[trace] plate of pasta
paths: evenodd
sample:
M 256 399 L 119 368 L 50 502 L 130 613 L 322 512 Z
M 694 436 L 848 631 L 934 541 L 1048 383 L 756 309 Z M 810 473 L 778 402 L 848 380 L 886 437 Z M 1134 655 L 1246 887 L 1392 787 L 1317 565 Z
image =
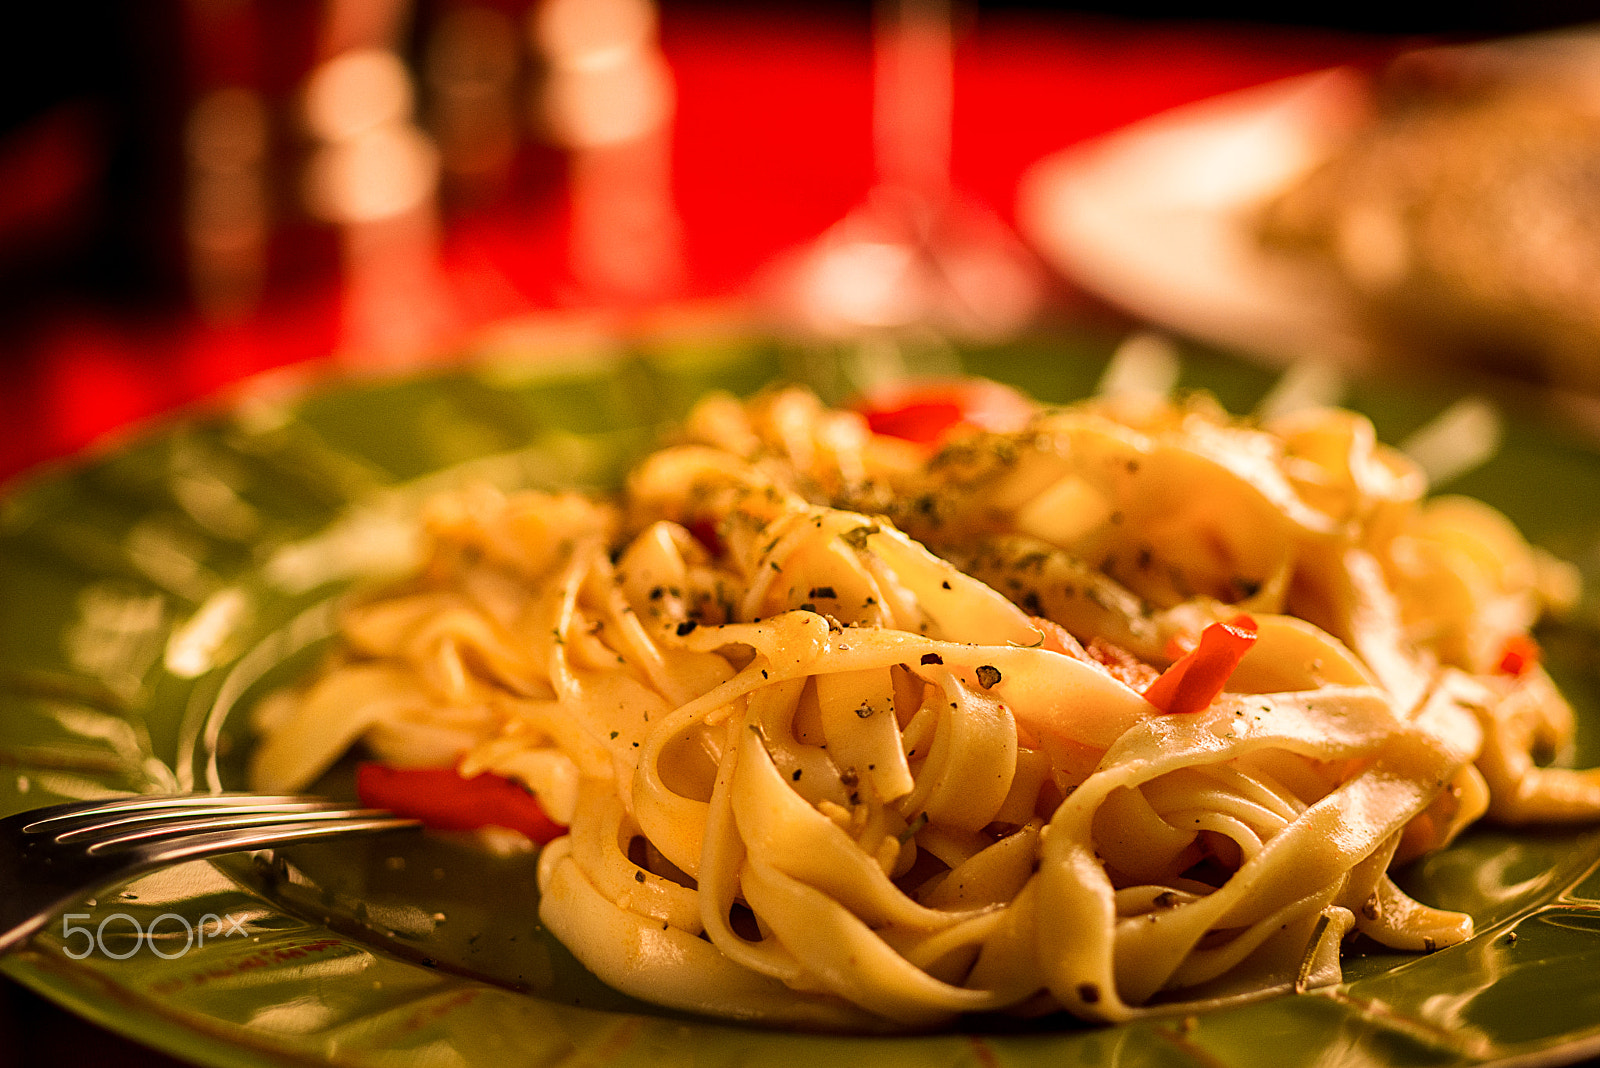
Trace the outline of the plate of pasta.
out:
M 1495 415 L 1496 441 L 1440 446 L 1483 399 L 1358 383 L 1342 408 L 1215 352 L 1178 352 L 1181 383 L 1129 380 L 1141 345 L 1067 332 L 960 352 L 959 379 L 886 382 L 880 355 L 758 338 L 656 338 L 534 361 L 506 352 L 409 379 L 258 386 L 215 415 L 195 415 L 12 490 L 0 530 L 0 568 L 7 578 L 3 797 L 9 810 L 116 790 L 261 788 L 350 794 L 424 818 L 428 833 L 184 864 L 87 903 L 78 918 L 150 932 L 113 953 L 77 954 L 52 930 L 0 967 L 90 1018 L 204 1063 L 558 1060 L 813 1064 L 868 1057 L 892 1063 L 1416 1064 L 1565 1063 L 1600 1051 L 1600 1001 L 1587 980 L 1600 953 L 1600 811 L 1593 605 L 1582 584 L 1600 522 L 1600 465 L 1587 443 L 1519 413 Z

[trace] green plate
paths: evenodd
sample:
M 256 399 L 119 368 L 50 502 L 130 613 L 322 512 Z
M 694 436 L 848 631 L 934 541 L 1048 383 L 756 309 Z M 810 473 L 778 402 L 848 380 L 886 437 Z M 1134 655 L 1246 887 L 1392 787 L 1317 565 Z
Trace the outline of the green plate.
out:
M 160 1049 L 206 1064 L 484 1065 L 569 1063 L 722 1068 L 751 1063 L 802 1068 L 869 1061 L 879 1068 L 1005 1065 L 1357 1066 L 1565 1063 L 1600 1052 L 1600 831 L 1517 833 L 1485 829 L 1404 874 L 1408 889 L 1429 903 L 1473 913 L 1481 933 L 1469 943 L 1422 957 L 1356 950 L 1342 988 L 1206 1014 L 1104 1029 L 1056 1019 L 1023 1025 L 983 1021 L 954 1032 L 894 1038 L 783 1033 L 656 1011 L 605 989 L 538 925 L 533 857 L 496 856 L 445 836 L 395 836 L 181 865 L 88 900 L 0 965 L 12 977 L 92 1020 Z M 115 791 L 238 786 L 249 703 L 311 664 L 326 641 L 335 598 L 404 564 L 414 504 L 445 481 L 477 476 L 506 486 L 607 485 L 709 386 L 748 391 L 775 377 L 801 378 L 835 399 L 903 364 L 993 375 L 1053 401 L 1090 391 L 1115 339 L 1066 333 L 971 351 L 824 348 L 730 335 L 522 354 L 513 345 L 422 377 L 331 383 L 260 382 L 227 410 L 194 415 L 13 487 L 0 508 L 0 812 Z M 1451 486 L 1501 505 L 1533 539 L 1581 565 L 1594 564 L 1600 527 L 1600 456 L 1544 418 L 1513 416 L 1500 454 Z M 1585 729 L 1571 760 L 1600 762 L 1600 685 L 1595 628 L 1577 623 L 1543 634 L 1551 667 L 1582 712 Z M 1352 399 L 1394 441 L 1457 399 L 1455 387 L 1403 388 L 1362 386 Z M 1272 383 L 1272 374 L 1213 354 L 1186 352 L 1184 384 L 1210 388 L 1234 411 L 1247 411 Z

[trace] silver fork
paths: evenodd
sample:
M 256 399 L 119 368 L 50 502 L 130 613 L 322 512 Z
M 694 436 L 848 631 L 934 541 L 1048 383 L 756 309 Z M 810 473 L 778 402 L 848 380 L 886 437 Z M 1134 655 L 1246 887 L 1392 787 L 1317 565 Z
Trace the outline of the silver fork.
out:
M 419 822 L 378 809 L 356 808 L 323 798 L 244 794 L 141 796 L 54 805 L 0 819 L 0 955 L 25 941 L 55 915 L 98 890 L 175 862 L 227 853 L 356 834 L 367 834 L 420 826 Z

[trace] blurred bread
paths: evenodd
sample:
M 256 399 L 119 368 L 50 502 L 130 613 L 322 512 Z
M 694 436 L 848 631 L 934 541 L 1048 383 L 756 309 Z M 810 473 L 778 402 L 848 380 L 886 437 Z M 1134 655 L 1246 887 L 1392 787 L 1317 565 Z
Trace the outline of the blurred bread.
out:
M 1387 347 L 1429 358 L 1445 357 L 1546 382 L 1600 390 L 1600 34 L 1577 33 L 1502 44 L 1433 49 L 1401 56 L 1373 80 L 1372 120 L 1329 158 L 1269 203 L 1260 218 L 1260 237 L 1272 248 L 1293 250 L 1322 260 L 1351 288 Z

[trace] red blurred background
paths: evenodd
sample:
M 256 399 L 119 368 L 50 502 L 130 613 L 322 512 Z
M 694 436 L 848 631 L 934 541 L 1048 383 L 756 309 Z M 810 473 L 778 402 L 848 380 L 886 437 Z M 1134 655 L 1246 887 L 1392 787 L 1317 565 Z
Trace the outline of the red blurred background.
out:
M 100 17 L 86 18 L 81 4 L 31 5 L 5 46 L 16 60 L 0 93 L 0 436 L 0 479 L 86 446 L 109 431 L 198 399 L 254 373 L 359 347 L 343 305 L 348 289 L 338 227 L 308 211 L 299 195 L 301 175 L 317 145 L 298 120 L 307 76 L 328 52 L 333 3 L 250 0 L 155 0 L 96 6 Z M 872 184 L 873 11 L 869 4 L 678 4 L 660 4 L 658 43 L 677 91 L 668 134 L 671 204 L 677 214 L 681 269 L 647 298 L 652 304 L 737 300 L 773 257 L 816 236 L 860 203 Z M 956 8 L 950 172 L 953 187 L 1008 220 L 1020 174 L 1046 154 L 1172 106 L 1255 83 L 1339 63 L 1373 64 L 1427 32 L 1471 33 L 1504 28 L 1505 14 L 1467 8 L 1445 27 L 1379 9 L 1297 7 L 1298 25 L 1271 21 L 1245 3 L 1178 18 L 1156 3 L 1130 17 L 1040 5 L 992 4 Z M 388 5 L 391 44 L 416 75 L 415 123 L 446 150 L 438 190 L 437 310 L 424 335 L 434 350 L 448 351 L 485 323 L 531 311 L 596 306 L 613 297 L 573 277 L 568 182 L 574 156 L 542 135 L 523 104 L 544 72 L 526 31 L 528 0 L 436 0 Z M 191 215 L 197 179 L 192 124 L 200 100 L 225 87 L 244 88 L 261 109 L 259 262 L 220 300 L 198 292 Z M 440 40 L 467 7 L 486 12 L 511 34 L 511 67 L 497 75 L 512 107 L 511 145 L 488 167 L 452 169 Z M 1515 19 L 1560 21 L 1565 11 L 1522 8 Z M 466 79 L 492 75 L 480 61 Z

